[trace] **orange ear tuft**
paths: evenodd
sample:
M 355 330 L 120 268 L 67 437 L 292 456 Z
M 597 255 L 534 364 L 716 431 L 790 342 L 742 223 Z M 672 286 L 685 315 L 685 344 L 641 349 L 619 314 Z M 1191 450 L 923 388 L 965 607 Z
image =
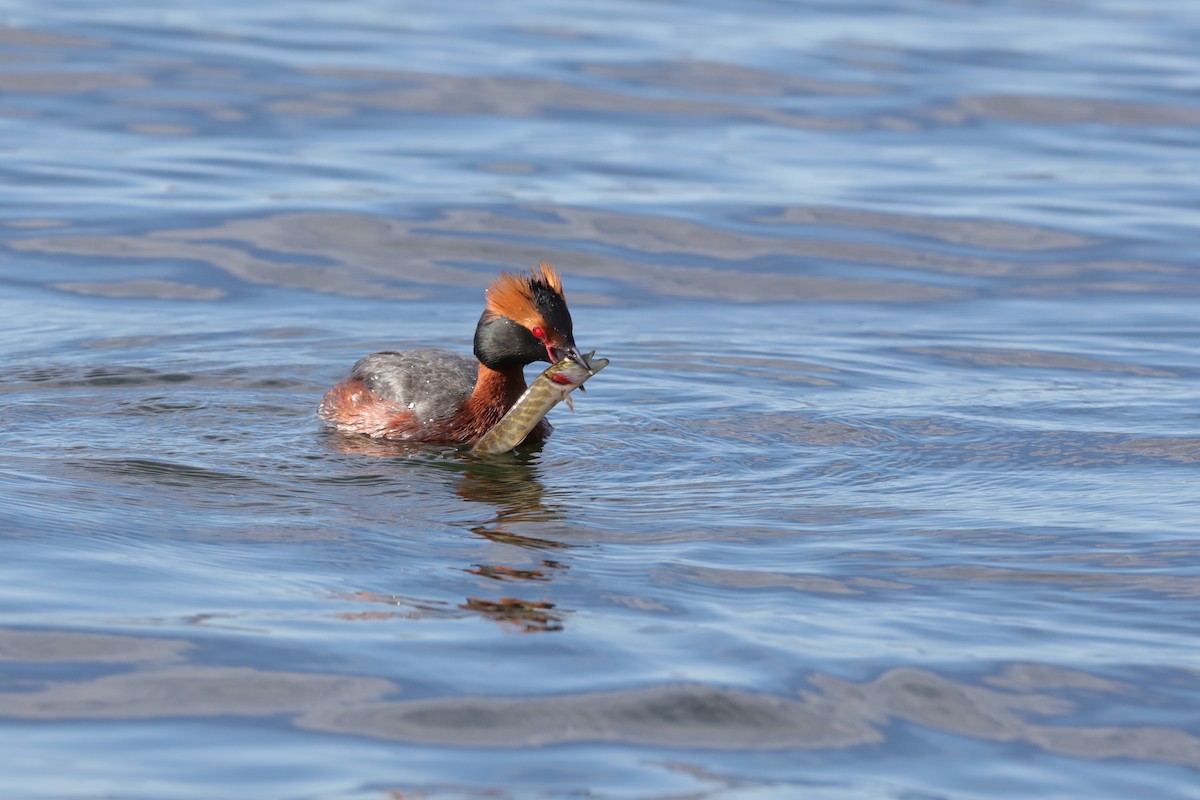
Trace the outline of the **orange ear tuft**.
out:
M 503 316 L 531 329 L 536 326 L 546 327 L 546 323 L 537 309 L 534 294 L 535 283 L 551 289 L 561 295 L 562 291 L 561 279 L 549 262 L 541 262 L 528 276 L 502 272 L 490 285 L 486 291 L 487 309 L 493 313 Z
M 486 306 L 489 311 L 517 322 L 528 327 L 535 323 L 534 318 L 540 318 L 535 309 L 533 294 L 529 277 L 503 272 L 495 278 L 486 291 Z
M 541 261 L 532 273 L 535 279 L 539 280 L 544 284 L 548 286 L 561 295 L 563 293 L 561 279 L 553 267 L 549 262 Z

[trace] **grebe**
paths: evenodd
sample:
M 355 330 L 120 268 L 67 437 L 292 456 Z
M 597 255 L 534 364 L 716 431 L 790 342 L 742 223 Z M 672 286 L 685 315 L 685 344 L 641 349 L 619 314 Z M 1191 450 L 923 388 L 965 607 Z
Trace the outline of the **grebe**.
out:
M 563 294 L 561 279 L 550 264 L 543 262 L 528 275 L 500 274 L 486 290 L 486 307 L 477 324 L 474 339 L 474 360 L 440 349 L 425 348 L 403 352 L 385 351 L 366 355 L 353 366 L 350 376 L 325 393 L 318 410 L 319 417 L 338 431 L 397 441 L 465 443 L 476 441 L 502 418 L 526 388 L 523 367 L 538 360 L 556 363 L 568 356 L 577 361 L 583 360 L 573 340 L 573 323 Z M 542 441 L 550 432 L 551 426 L 543 419 L 524 441 Z

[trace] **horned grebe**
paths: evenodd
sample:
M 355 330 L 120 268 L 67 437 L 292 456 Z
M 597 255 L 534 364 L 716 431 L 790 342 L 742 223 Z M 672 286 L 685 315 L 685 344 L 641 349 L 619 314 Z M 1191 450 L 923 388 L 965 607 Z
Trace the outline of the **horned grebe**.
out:
M 501 273 L 486 290 L 486 307 L 477 324 L 474 339 L 475 360 L 443 350 L 425 348 L 403 352 L 385 351 L 366 355 L 353 366 L 350 376 L 327 391 L 317 411 L 320 418 L 338 431 L 388 440 L 463 443 L 477 440 L 501 419 L 526 388 L 522 367 L 539 360 L 556 363 L 565 357 L 582 360 L 574 342 L 572 320 L 562 292 L 561 279 L 550 264 L 542 262 L 528 276 Z M 552 427 L 543 419 L 524 441 L 542 441 Z

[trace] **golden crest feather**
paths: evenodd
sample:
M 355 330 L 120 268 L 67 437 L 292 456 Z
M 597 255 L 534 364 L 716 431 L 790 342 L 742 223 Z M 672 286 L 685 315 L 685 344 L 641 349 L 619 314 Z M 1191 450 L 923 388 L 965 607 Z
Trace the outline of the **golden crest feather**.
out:
M 493 313 L 506 317 L 528 328 L 539 326 L 545 327 L 546 323 L 536 308 L 533 292 L 533 283 L 539 283 L 562 295 L 561 278 L 549 262 L 542 262 L 528 275 L 501 272 L 485 291 L 487 309 Z

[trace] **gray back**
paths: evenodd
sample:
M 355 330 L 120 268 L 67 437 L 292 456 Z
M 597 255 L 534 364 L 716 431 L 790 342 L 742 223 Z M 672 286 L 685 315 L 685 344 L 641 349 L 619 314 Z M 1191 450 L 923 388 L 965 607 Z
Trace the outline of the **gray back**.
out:
M 353 367 L 350 377 L 362 380 L 369 390 L 381 397 L 411 409 L 421 425 L 451 415 L 472 392 L 477 376 L 478 363 L 474 360 L 445 350 L 427 348 L 401 352 L 386 351 L 373 353 L 360 359 Z

